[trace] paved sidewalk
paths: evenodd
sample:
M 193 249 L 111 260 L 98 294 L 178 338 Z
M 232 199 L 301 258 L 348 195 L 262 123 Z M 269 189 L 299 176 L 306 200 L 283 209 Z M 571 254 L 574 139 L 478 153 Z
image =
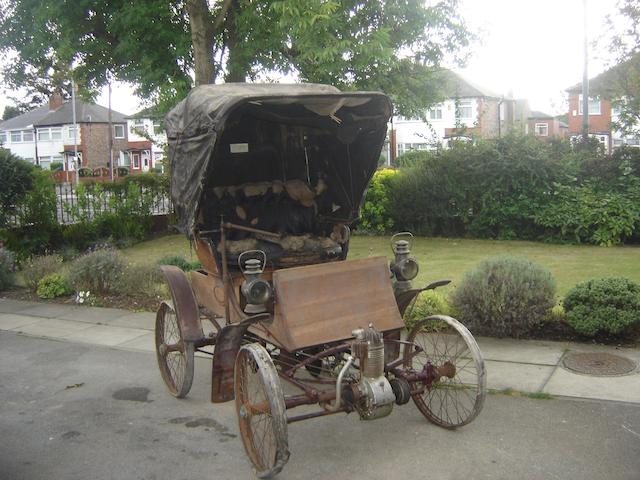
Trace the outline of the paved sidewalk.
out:
M 533 393 L 544 393 L 559 396 L 640 403 L 640 367 L 627 375 L 604 377 L 577 374 L 565 369 L 560 361 L 567 352 L 605 352 L 623 356 L 640 365 L 640 349 L 633 349 L 568 342 L 561 342 L 500 339 L 481 337 L 477 339 L 484 356 L 487 369 L 488 387 L 495 390 L 510 389 L 520 392 Z M 135 313 L 125 310 L 19 301 L 0 297 L 0 329 L 33 336 L 57 339 L 72 342 L 99 345 L 137 351 L 155 352 L 153 333 L 155 314 L 147 312 Z

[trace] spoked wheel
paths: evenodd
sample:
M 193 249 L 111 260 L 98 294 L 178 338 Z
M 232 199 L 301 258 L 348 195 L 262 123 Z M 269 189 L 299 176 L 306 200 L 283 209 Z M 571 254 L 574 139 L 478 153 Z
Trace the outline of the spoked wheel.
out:
M 414 346 L 405 348 L 404 361 L 405 368 L 420 372 L 428 373 L 432 379 L 432 384 L 417 382 L 411 387 L 423 390 L 412 395 L 414 402 L 419 410 L 432 422 L 445 428 L 454 428 L 470 423 L 479 413 L 483 406 L 486 394 L 486 374 L 483 357 L 475 340 L 467 328 L 455 319 L 447 316 L 436 315 L 420 320 L 410 332 L 408 339 Z M 414 356 L 410 355 L 416 351 L 416 346 L 423 350 Z
M 192 385 L 194 370 L 194 344 L 183 340 L 182 335 L 175 310 L 168 302 L 163 302 L 158 310 L 156 317 L 155 334 L 156 351 L 159 368 L 163 379 L 170 393 L 179 399 L 187 395 Z
M 287 431 L 284 397 L 277 372 L 267 351 L 260 344 L 249 344 L 242 347 L 237 356 L 235 366 L 235 399 L 241 437 L 246 451 L 259 478 L 270 478 L 280 472 L 289 458 Z

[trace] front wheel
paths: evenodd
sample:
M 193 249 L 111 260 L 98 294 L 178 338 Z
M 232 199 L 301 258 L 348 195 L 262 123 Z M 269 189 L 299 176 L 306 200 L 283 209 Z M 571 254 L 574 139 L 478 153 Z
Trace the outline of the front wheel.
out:
M 416 371 L 431 371 L 435 379 L 429 384 L 416 383 L 413 387 L 417 392 L 412 395 L 413 402 L 428 420 L 444 428 L 455 428 L 470 423 L 481 411 L 486 395 L 486 370 L 481 352 L 474 338 L 467 328 L 451 316 L 437 315 L 420 320 L 409 333 L 408 341 L 411 346 L 405 349 L 404 364 L 406 369 Z M 419 349 L 419 353 L 413 354 Z
M 279 473 L 289 459 L 287 424 L 284 396 L 276 369 L 266 349 L 257 343 L 242 346 L 236 358 L 235 369 L 235 400 L 240 433 L 246 452 L 250 459 L 259 478 L 270 478 Z
M 157 358 L 161 375 L 170 393 L 177 398 L 182 398 L 187 395 L 192 385 L 194 370 L 194 344 L 184 340 L 175 310 L 169 303 L 163 302 L 157 312 L 155 328 L 155 341 Z

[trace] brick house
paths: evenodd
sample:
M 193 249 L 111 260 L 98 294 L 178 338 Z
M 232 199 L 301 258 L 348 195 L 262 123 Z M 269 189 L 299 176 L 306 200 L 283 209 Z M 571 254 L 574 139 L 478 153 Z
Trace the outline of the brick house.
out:
M 120 153 L 118 160 L 118 165 L 129 167 L 132 172 L 143 172 L 155 167 L 162 168 L 164 156 L 164 152 L 167 142 L 166 136 L 162 122 L 162 117 L 156 113 L 153 109 L 147 108 L 133 115 L 126 117 L 128 134 L 128 145 L 126 150 Z
M 392 160 L 397 156 L 411 150 L 426 150 L 439 143 L 446 145 L 451 138 L 497 138 L 512 129 L 525 130 L 529 109 L 527 101 L 500 95 L 467 80 L 453 71 L 443 70 L 441 74 L 441 83 L 445 96 L 444 100 L 426 112 L 426 122 L 420 119 L 410 119 L 398 116 L 393 118 L 393 123 L 390 135 L 390 153 Z
M 109 137 L 111 135 L 113 143 L 114 158 L 121 151 L 126 149 L 128 140 L 125 116 L 117 111 L 111 110 L 112 132 L 109 131 L 109 110 L 99 105 L 76 99 L 76 122 L 78 129 L 74 132 L 72 104 L 70 100 L 65 100 L 58 93 L 51 95 L 48 104 L 0 123 L 0 144 L 16 155 L 44 168 L 48 168 L 54 162 L 62 163 L 64 170 L 75 170 L 75 146 L 77 145 L 79 167 L 87 167 L 93 169 L 100 167 L 108 168 L 110 160 Z
M 631 145 L 636 146 L 640 145 L 640 138 L 634 135 L 625 135 L 615 128 L 615 123 L 618 119 L 619 112 L 615 105 L 616 100 L 620 99 L 619 90 L 634 89 L 633 84 L 638 82 L 639 71 L 636 63 L 630 63 L 618 65 L 589 80 L 588 121 L 590 136 L 596 138 L 603 146 L 607 153 L 622 145 Z M 567 88 L 569 106 L 568 119 L 568 133 L 571 139 L 576 139 L 582 135 L 583 108 L 582 95 L 582 83 Z
M 542 112 L 536 111 L 531 111 L 527 119 L 527 123 L 525 129 L 525 133 L 533 135 L 540 140 L 549 141 L 553 139 L 566 138 L 568 133 L 568 125 L 564 122 L 557 118 Z

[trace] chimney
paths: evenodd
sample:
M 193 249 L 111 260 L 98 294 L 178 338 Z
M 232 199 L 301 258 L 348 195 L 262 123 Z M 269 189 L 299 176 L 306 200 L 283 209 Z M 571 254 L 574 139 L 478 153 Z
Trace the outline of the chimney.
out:
M 55 90 L 51 95 L 49 99 L 49 110 L 52 111 L 56 110 L 62 106 L 63 102 L 63 98 L 61 94 L 58 90 Z

